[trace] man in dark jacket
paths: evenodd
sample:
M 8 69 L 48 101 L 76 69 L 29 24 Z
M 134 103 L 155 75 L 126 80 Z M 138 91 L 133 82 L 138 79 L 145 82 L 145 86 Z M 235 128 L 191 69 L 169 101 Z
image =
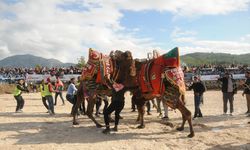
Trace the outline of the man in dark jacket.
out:
M 247 105 L 247 110 L 246 114 L 250 117 L 250 71 L 249 71 L 247 72 L 246 73 L 246 79 L 247 79 L 243 85 L 244 87 L 244 93 L 243 91 L 242 96 L 246 95 Z
M 190 91 L 192 88 L 194 92 L 194 97 L 195 109 L 194 118 L 199 117 L 203 117 L 202 112 L 201 114 L 200 105 L 201 101 L 203 98 L 203 93 L 205 92 L 206 88 L 202 82 L 201 82 L 197 76 L 194 77 L 194 81 L 193 84 L 189 87 Z
M 103 132 L 105 134 L 106 134 L 110 133 L 110 127 L 109 123 L 110 121 L 110 117 L 109 117 L 112 112 L 115 111 L 115 126 L 113 130 L 114 131 L 118 131 L 118 126 L 120 117 L 120 113 L 124 107 L 125 101 L 124 93 L 128 90 L 124 87 L 124 85 L 119 81 L 116 82 L 118 83 L 114 83 L 113 86 L 112 92 L 111 103 L 108 107 L 104 112 L 104 119 L 106 127 L 105 131 L 104 129 Z
M 227 73 L 225 73 L 224 77 L 218 79 L 218 81 L 222 82 L 222 86 L 223 100 L 223 106 L 224 116 L 227 112 L 227 104 L 229 100 L 230 106 L 230 114 L 231 116 L 234 110 L 233 103 L 234 98 L 234 94 L 238 93 L 237 92 L 237 86 L 235 80 L 233 79 L 231 74 Z

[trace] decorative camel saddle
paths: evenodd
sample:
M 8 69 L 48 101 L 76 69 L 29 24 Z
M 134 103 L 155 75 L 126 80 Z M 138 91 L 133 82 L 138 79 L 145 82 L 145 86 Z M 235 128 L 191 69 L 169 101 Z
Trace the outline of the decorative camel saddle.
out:
M 168 52 L 168 53 L 164 54 L 157 58 L 155 58 L 143 64 L 140 71 L 138 79 L 140 87 L 141 87 L 142 93 L 147 94 L 147 93 L 152 95 L 159 96 L 164 94 L 162 93 L 166 93 L 163 95 L 169 94 L 176 95 L 171 93 L 174 93 L 172 92 L 183 94 L 185 93 L 185 88 L 184 75 L 180 65 L 179 48 L 175 48 Z M 163 82 L 168 82 L 168 86 Z
M 89 51 L 89 57 L 88 61 L 84 67 L 83 66 L 82 77 L 86 80 L 95 80 L 96 83 L 101 83 L 105 84 L 105 77 L 109 78 L 111 74 L 113 71 L 113 64 L 111 59 L 112 58 L 108 56 L 101 53 L 90 48 Z

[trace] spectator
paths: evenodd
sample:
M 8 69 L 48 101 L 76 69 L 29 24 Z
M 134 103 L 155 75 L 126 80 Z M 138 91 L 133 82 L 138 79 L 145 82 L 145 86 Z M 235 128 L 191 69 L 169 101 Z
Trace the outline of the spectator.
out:
M 61 105 L 65 105 L 63 95 L 62 97 L 62 92 L 64 87 L 63 82 L 59 79 L 61 78 L 57 77 L 57 80 L 55 84 L 55 93 L 56 91 L 55 96 L 55 101 L 54 105 L 58 104 L 57 103 L 57 99 L 58 95 L 59 95 L 61 99 L 63 104 Z
M 44 90 L 45 94 L 44 93 L 46 100 L 47 100 L 49 105 L 48 104 L 49 108 L 49 114 L 51 115 L 55 115 L 54 109 L 54 105 L 53 101 L 52 92 L 54 92 L 53 87 L 51 83 L 51 82 L 50 78 L 47 78 L 47 82 L 44 86 Z
M 249 117 L 250 115 L 250 71 L 249 71 L 247 72 L 246 73 L 246 77 L 247 79 L 244 84 L 244 93 L 243 91 L 242 96 L 246 95 L 247 105 L 247 112 L 246 113 Z
M 201 82 L 197 76 L 194 77 L 194 81 L 193 84 L 189 87 L 190 91 L 192 88 L 194 92 L 194 101 L 195 107 L 194 118 L 199 117 L 203 117 L 202 113 L 200 109 L 201 99 L 202 101 L 203 93 L 204 93 L 206 88 L 205 87 L 203 83 Z
M 224 115 L 228 114 L 227 113 L 227 104 L 229 100 L 230 106 L 230 113 L 231 117 L 233 114 L 232 114 L 234 110 L 233 102 L 234 100 L 234 94 L 238 93 L 237 92 L 237 88 L 235 80 L 233 79 L 231 74 L 227 73 L 225 73 L 225 76 L 221 78 L 217 79 L 222 82 L 222 90 L 221 88 L 223 95 L 223 107 Z
M 72 105 L 72 109 L 71 113 L 75 112 L 74 111 L 74 108 L 76 104 L 77 97 L 76 96 L 77 89 L 75 85 L 75 78 L 71 78 L 69 88 L 68 86 L 66 98 L 73 106 Z M 73 115 L 72 113 L 71 115 Z
M 21 95 L 23 91 L 28 92 L 29 92 L 27 88 L 25 88 L 24 84 L 24 80 L 20 79 L 17 84 L 15 88 L 14 95 L 15 100 L 16 98 L 17 104 L 16 109 L 16 113 L 19 113 L 24 112 L 22 110 L 24 106 L 24 102 L 25 104 L 23 97 Z
M 49 113 L 49 107 L 46 101 L 47 101 L 45 95 L 45 83 L 44 78 L 41 82 L 40 86 L 40 90 L 43 104 L 47 110 L 47 113 Z

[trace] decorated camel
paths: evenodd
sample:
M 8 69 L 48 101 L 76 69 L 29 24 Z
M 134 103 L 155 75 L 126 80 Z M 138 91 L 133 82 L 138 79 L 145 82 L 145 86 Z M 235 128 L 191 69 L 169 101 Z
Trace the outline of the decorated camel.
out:
M 80 83 L 78 87 L 77 97 L 77 101 L 75 107 L 71 113 L 73 116 L 73 125 L 78 125 L 77 118 L 77 111 L 81 104 L 84 99 L 88 96 L 88 102 L 86 114 L 96 125 L 98 127 L 102 127 L 102 125 L 96 121 L 96 120 L 93 116 L 93 110 L 95 103 L 95 99 L 97 94 L 103 94 L 111 97 L 111 89 L 112 83 L 118 80 L 125 81 L 124 84 L 126 87 L 130 87 L 130 81 L 135 79 L 135 64 L 130 51 L 125 51 L 127 52 L 117 51 L 111 52 L 109 56 L 103 55 L 103 54 L 93 50 L 94 49 L 89 49 L 89 58 L 87 63 L 83 70 Z
M 182 116 L 182 125 L 176 129 L 180 131 L 184 130 L 184 126 L 186 121 L 188 121 L 190 129 L 190 133 L 187 137 L 193 137 L 194 134 L 191 117 L 191 113 L 185 106 L 184 97 L 185 99 L 185 90 L 184 75 L 182 70 L 180 67 L 179 48 L 175 48 L 170 51 L 162 56 L 156 57 L 150 60 L 142 61 L 137 60 L 135 63 L 136 65 L 136 73 L 137 81 L 136 83 L 139 88 L 133 92 L 135 98 L 135 102 L 137 106 L 139 115 L 138 116 L 138 120 L 140 120 L 140 124 L 137 128 L 144 128 L 145 126 L 144 119 L 145 107 L 144 105 L 146 101 L 156 98 L 160 98 L 163 102 L 163 104 L 167 105 L 173 109 L 177 109 L 181 112 Z
M 133 60 L 131 53 L 128 51 L 124 52 L 118 51 L 112 52 L 109 57 L 107 57 L 97 52 L 90 49 L 89 54 L 89 59 L 87 64 L 83 70 L 82 77 L 77 95 L 77 102 L 76 107 L 72 113 L 73 115 L 73 124 L 77 126 L 77 109 L 86 95 L 83 93 L 88 93 L 89 98 L 87 109 L 87 116 L 95 123 L 97 127 L 102 127 L 102 125 L 96 121 L 93 115 L 93 110 L 95 102 L 95 95 L 101 93 L 110 96 L 111 87 L 112 83 L 118 80 L 122 81 L 125 86 L 133 93 L 135 97 L 141 123 L 139 128 L 145 128 L 144 119 L 144 105 L 146 101 L 154 98 L 158 98 L 162 99 L 164 103 L 174 109 L 179 109 L 182 114 L 183 121 L 181 127 L 176 129 L 180 131 L 184 130 L 185 121 L 188 121 L 190 129 L 190 133 L 187 137 L 193 137 L 194 133 L 191 120 L 191 113 L 185 106 L 184 100 L 185 86 L 183 78 L 183 73 L 180 68 L 179 51 L 177 47 L 169 52 L 157 58 L 147 61 L 139 61 Z

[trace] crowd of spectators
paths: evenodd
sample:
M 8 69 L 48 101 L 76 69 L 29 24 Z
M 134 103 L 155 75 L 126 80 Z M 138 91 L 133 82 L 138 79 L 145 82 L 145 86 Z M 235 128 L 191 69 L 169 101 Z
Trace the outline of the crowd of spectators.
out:
M 184 73 L 190 73 L 198 75 L 220 75 L 226 73 L 224 72 L 228 72 L 232 74 L 243 74 L 248 70 L 250 70 L 250 67 L 246 66 L 248 65 L 233 65 L 235 64 L 229 65 L 208 65 L 204 64 L 206 65 L 194 66 L 188 67 L 184 67 Z
M 46 75 L 50 74 L 52 76 L 61 76 L 71 74 L 81 74 L 83 68 L 79 68 L 75 66 L 65 67 L 54 67 L 50 68 L 46 67 L 42 67 L 38 66 L 39 67 L 31 68 L 0 68 L 0 79 L 9 79 L 13 78 L 17 79 L 20 78 L 24 78 L 28 75 Z M 250 67 L 246 65 L 219 65 L 208 65 L 204 64 L 206 65 L 194 66 L 189 66 L 191 67 L 184 66 L 183 68 L 185 75 L 185 76 L 192 75 L 190 76 L 197 75 L 220 75 L 226 73 L 224 72 L 228 72 L 232 74 L 243 74 L 248 70 L 250 70 Z
M 35 74 L 41 75 L 45 75 L 49 74 L 52 76 L 61 76 L 69 74 L 81 74 L 82 69 L 72 66 L 70 67 L 51 67 L 53 68 L 44 67 L 26 68 L 3 68 L 5 67 L 0 68 L 0 77 L 5 78 L 25 78 L 28 74 L 31 75 L 37 75 Z

